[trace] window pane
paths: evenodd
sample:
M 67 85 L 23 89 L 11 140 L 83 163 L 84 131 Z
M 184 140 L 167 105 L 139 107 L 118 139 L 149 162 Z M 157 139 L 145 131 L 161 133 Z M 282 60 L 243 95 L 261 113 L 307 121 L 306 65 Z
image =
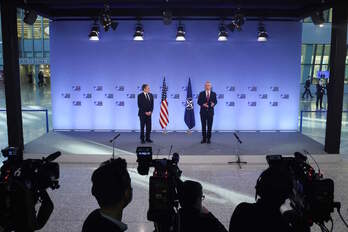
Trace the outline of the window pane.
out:
M 41 16 L 37 17 L 37 18 L 33 26 L 34 34 L 34 39 L 41 39 L 42 37 L 42 32 L 41 23 L 42 17 Z
M 49 39 L 49 19 L 45 18 L 43 18 L 43 22 L 44 36 L 45 39 Z
M 314 68 L 313 73 L 313 77 L 317 77 L 318 71 L 320 71 L 320 65 L 315 65 Z
M 323 60 L 323 64 L 327 64 L 329 63 L 330 49 L 330 45 L 325 45 L 324 52 Z
M 24 35 L 23 35 L 25 39 L 32 39 L 32 26 L 25 23 L 23 23 L 24 29 Z

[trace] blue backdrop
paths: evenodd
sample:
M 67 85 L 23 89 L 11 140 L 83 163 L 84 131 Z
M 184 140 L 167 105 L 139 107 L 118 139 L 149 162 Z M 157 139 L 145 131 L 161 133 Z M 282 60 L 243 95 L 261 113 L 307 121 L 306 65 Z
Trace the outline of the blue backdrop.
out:
M 169 121 L 168 130 L 187 130 L 184 120 L 186 87 L 190 76 L 195 103 L 199 91 L 203 90 L 204 82 L 210 80 L 218 97 L 218 103 L 215 109 L 213 130 L 296 130 L 298 125 L 299 90 L 301 39 L 301 22 L 266 22 L 266 28 L 270 35 L 268 43 L 257 43 L 257 32 L 258 22 L 246 22 L 242 32 L 229 33 L 229 40 L 225 42 L 217 42 L 218 27 L 219 21 L 193 21 L 185 22 L 186 42 L 175 42 L 176 25 L 165 26 L 161 21 L 143 21 L 145 41 L 137 42 L 132 40 L 136 22 L 128 21 L 121 21 L 116 31 L 102 32 L 100 41 L 88 41 L 88 35 L 92 22 L 81 21 L 71 22 L 57 21 L 50 24 L 51 39 L 50 48 L 53 124 L 54 129 L 116 129 L 128 130 L 139 129 L 139 122 L 137 114 L 137 96 L 143 83 L 148 83 L 156 98 L 152 123 L 154 129 L 161 129 L 158 121 L 162 80 L 165 75 L 168 87 Z M 199 107 L 195 104 L 196 128 L 200 130 Z

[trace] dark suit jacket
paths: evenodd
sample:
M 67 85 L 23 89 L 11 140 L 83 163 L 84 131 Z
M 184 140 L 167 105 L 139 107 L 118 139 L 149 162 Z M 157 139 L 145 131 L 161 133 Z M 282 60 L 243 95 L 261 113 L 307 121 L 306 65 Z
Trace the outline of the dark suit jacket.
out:
M 91 213 L 89 215 L 85 221 L 83 225 L 82 232 L 122 232 L 122 229 L 117 225 L 111 221 L 105 218 L 100 214 L 99 209 L 95 210 Z
M 138 96 L 138 107 L 139 111 L 138 112 L 138 116 L 145 116 L 145 112 L 152 112 L 154 107 L 154 102 L 153 95 L 150 93 L 148 93 L 148 95 L 150 99 L 150 101 L 146 98 L 144 93 L 140 93 Z
M 198 105 L 200 105 L 200 113 L 203 114 L 207 113 L 212 114 L 214 114 L 214 108 L 217 103 L 217 100 L 216 93 L 212 91 L 210 91 L 210 98 L 208 104 L 208 106 L 210 107 L 206 108 L 202 105 L 207 102 L 206 95 L 206 91 L 201 91 L 198 98 Z M 211 103 L 214 103 L 214 107 L 211 107 Z

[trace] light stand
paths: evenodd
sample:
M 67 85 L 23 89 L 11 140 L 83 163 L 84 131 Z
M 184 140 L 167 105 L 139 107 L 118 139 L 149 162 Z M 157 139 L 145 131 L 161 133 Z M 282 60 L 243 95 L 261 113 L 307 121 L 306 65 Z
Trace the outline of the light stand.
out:
M 112 155 L 112 159 L 114 159 L 115 155 L 115 141 L 120 135 L 120 133 L 119 133 L 110 140 L 109 139 L 110 144 L 111 142 L 113 147 Z
M 235 161 L 231 161 L 227 163 L 230 164 L 236 164 L 238 165 L 241 170 L 242 168 L 242 164 L 247 164 L 247 162 L 245 161 L 241 161 L 239 151 L 239 147 L 241 143 L 242 145 L 242 142 L 239 137 L 236 133 L 233 133 L 235 140 L 236 143 L 235 148 L 235 153 L 237 157 L 237 160 Z

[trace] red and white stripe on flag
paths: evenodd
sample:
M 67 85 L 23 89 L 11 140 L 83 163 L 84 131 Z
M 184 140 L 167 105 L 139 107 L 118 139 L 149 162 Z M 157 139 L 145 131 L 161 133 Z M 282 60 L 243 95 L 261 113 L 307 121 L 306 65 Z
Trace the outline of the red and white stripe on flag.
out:
M 167 126 L 169 122 L 168 117 L 168 107 L 167 100 L 165 99 L 161 102 L 160 113 L 160 117 L 159 121 L 162 128 L 162 129 L 166 127 Z

